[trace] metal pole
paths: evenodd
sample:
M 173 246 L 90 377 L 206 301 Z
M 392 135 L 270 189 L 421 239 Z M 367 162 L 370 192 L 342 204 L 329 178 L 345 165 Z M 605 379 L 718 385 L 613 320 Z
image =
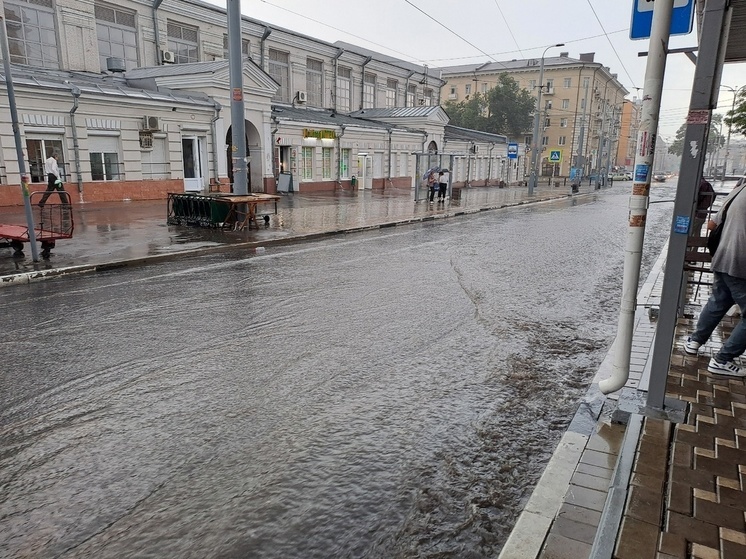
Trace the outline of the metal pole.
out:
M 6 21 L 4 15 L 0 13 L 0 46 L 2 54 L 7 90 L 16 150 L 19 168 L 20 180 L 29 239 L 33 262 L 39 262 L 39 254 L 36 239 L 28 186 L 29 178 L 26 171 L 26 166 L 21 137 L 10 62 L 10 56 L 7 38 Z
M 240 0 L 227 0 L 227 7 L 230 85 L 232 94 L 231 99 L 231 120 L 232 142 L 231 148 L 233 176 L 233 194 L 248 195 L 247 159 L 246 154 L 245 123 L 242 74 L 243 65 L 241 47 L 241 25 Z
M 733 126 L 729 125 L 725 149 L 725 155 L 723 165 L 723 173 L 721 179 L 721 190 L 725 180 L 725 176 L 727 172 L 727 162 L 729 154 L 729 147 L 731 136 L 731 131 L 732 127 Z M 742 86 L 736 89 L 729 86 L 720 86 L 726 88 L 733 92 L 734 95 L 732 104 L 731 115 L 733 114 L 738 94 L 745 86 Z
M 649 50 L 645 76 L 641 126 L 638 132 L 638 146 L 635 159 L 632 194 L 629 201 L 629 218 L 625 254 L 621 304 L 617 336 L 614 346 L 612 376 L 599 382 L 599 388 L 606 395 L 622 388 L 628 379 L 641 260 L 655 147 L 670 31 L 670 24 L 674 0 L 658 0 L 654 6 Z
M 540 65 L 538 90 L 537 99 L 537 105 L 534 117 L 534 127 L 532 141 L 531 172 L 529 179 L 529 185 L 528 194 L 532 195 L 537 185 L 538 175 L 537 171 L 538 147 L 538 142 L 541 112 L 541 103 L 543 83 L 544 64 L 544 60 L 547 50 L 551 48 L 564 46 L 564 43 L 547 46 L 541 56 Z
M 660 311 L 653 350 L 647 404 L 649 408 L 664 409 L 666 385 L 678 315 L 679 295 L 683 281 L 683 268 L 689 231 L 696 207 L 696 194 L 703 170 L 705 153 L 704 149 L 693 150 L 687 149 L 682 157 L 679 180 L 673 212 L 672 230 L 669 242 L 662 290 Z M 712 110 L 717 107 L 718 87 L 721 77 L 725 47 L 728 37 L 732 7 L 730 0 L 707 0 L 707 13 L 703 19 L 684 144 L 688 146 L 707 146 Z

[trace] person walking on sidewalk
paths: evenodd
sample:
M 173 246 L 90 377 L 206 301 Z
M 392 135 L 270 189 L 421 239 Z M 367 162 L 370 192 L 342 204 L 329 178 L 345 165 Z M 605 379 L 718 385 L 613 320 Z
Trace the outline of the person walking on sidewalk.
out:
M 69 197 L 65 191 L 60 177 L 60 173 L 58 164 L 59 156 L 59 152 L 55 151 L 50 157 L 46 159 L 44 167 L 48 182 L 46 191 L 37 205 L 42 208 L 53 191 L 59 190 L 60 192 L 59 196 L 62 203 L 69 203 Z
M 438 179 L 438 202 L 445 202 L 448 184 L 448 176 L 445 171 L 440 171 Z
M 738 305 L 742 313 L 746 312 L 746 195 L 739 195 L 746 186 L 741 186 L 733 190 L 723 203 L 722 208 L 708 224 L 708 229 L 712 230 L 722 222 L 726 208 L 727 212 L 722 229 L 722 234 L 719 245 L 712 258 L 711 267 L 714 277 L 712 292 L 699 317 L 695 331 L 688 337 L 684 345 L 685 352 L 695 356 L 701 347 L 710 337 L 714 330 L 728 311 L 734 304 Z M 710 359 L 707 370 L 712 373 L 737 377 L 746 377 L 746 371 L 734 363 L 734 359 L 743 354 L 746 349 L 746 325 L 742 317 L 720 350 Z

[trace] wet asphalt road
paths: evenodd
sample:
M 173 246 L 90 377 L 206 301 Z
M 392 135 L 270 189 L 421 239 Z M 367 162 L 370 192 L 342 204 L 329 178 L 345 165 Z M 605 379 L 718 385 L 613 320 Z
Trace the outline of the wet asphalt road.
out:
M 253 558 L 406 557 L 495 557 L 612 341 L 619 307 L 629 189 L 619 185 L 594 197 L 488 212 L 479 215 L 335 237 L 247 255 L 232 252 L 77 278 L 71 277 L 0 291 L 4 363 L 0 379 L 0 557 L 240 557 Z M 670 227 L 671 203 L 650 205 L 642 279 L 658 254 Z M 672 185 L 655 188 L 652 199 L 673 199 Z

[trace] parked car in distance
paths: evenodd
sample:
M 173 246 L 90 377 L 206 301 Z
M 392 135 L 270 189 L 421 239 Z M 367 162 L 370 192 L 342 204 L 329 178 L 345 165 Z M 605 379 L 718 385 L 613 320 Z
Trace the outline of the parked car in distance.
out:
M 656 182 L 664 182 L 666 181 L 668 177 L 666 173 L 655 173 L 653 176 L 653 180 Z
M 610 173 L 608 176 L 609 179 L 616 181 L 627 181 L 632 180 L 632 176 L 631 173 L 625 172 L 618 172 L 614 173 Z

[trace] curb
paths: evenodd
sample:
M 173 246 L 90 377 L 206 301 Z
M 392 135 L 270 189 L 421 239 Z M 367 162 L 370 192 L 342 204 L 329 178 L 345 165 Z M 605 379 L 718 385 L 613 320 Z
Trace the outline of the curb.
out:
M 312 240 L 338 234 L 348 234 L 419 223 L 468 215 L 530 204 L 542 203 L 561 199 L 596 194 L 595 190 L 587 193 L 565 194 L 485 207 L 445 212 L 440 214 L 409 218 L 372 225 L 351 227 L 314 233 L 292 235 L 278 239 L 233 243 L 156 255 L 141 257 L 133 259 L 65 267 L 0 276 L 0 288 L 25 284 L 57 278 L 69 275 L 78 275 L 157 263 L 174 260 L 178 257 L 188 257 L 227 251 L 233 249 L 254 249 L 265 246 L 275 246 L 294 242 Z

